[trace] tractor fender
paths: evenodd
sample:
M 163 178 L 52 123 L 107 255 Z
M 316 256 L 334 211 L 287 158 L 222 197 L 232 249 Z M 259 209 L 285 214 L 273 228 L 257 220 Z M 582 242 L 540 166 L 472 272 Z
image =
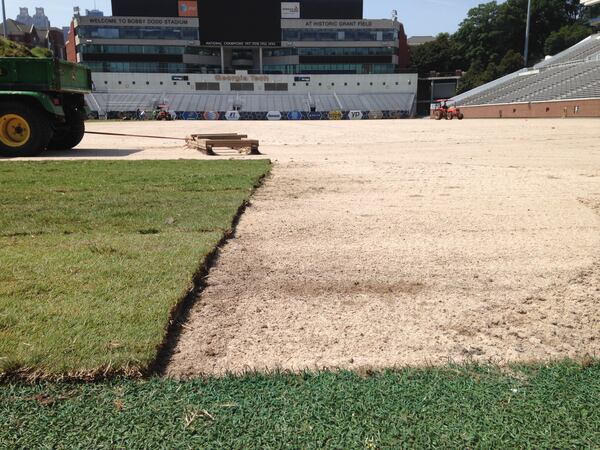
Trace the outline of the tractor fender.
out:
M 28 91 L 0 91 L 0 101 L 4 99 L 18 100 L 20 98 L 25 100 L 37 102 L 42 108 L 51 114 L 57 116 L 64 117 L 65 113 L 63 107 L 59 105 L 54 105 L 50 96 L 42 92 Z

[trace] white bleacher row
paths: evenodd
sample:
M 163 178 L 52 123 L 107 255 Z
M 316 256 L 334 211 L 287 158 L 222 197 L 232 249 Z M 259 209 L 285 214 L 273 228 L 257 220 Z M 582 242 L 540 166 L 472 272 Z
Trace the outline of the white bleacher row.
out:
M 87 103 L 91 110 L 101 115 L 110 112 L 117 112 L 155 109 L 159 104 L 164 105 L 171 111 L 229 111 L 236 108 L 242 111 L 255 112 L 278 111 L 310 111 L 312 106 L 318 111 L 352 110 L 375 111 L 412 111 L 415 96 L 411 93 L 352 94 L 312 95 L 286 94 L 204 94 L 196 93 L 192 94 L 174 93 L 163 94 L 149 93 L 96 93 L 86 95 Z
M 534 68 L 539 68 L 557 65 L 560 64 L 568 64 L 581 61 L 594 60 L 600 55 L 600 33 L 590 36 L 577 44 L 554 56 L 549 58 L 534 66 Z
M 589 98 L 600 98 L 600 33 L 587 38 L 578 44 L 528 70 L 519 71 L 470 91 L 457 96 L 452 99 L 456 104 L 465 106 L 508 103 L 562 100 Z
M 536 101 L 559 100 L 600 97 L 600 60 L 568 66 L 550 67 L 530 72 L 511 79 L 500 85 L 484 91 L 471 97 L 464 98 L 460 101 L 460 105 L 474 105 Z

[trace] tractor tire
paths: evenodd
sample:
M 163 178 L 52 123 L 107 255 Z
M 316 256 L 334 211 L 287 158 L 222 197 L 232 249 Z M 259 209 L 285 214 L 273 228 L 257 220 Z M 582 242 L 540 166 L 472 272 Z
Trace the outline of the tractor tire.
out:
M 454 116 L 454 114 L 450 113 L 449 112 L 446 116 L 446 119 L 449 120 L 453 120 Z
M 439 112 L 435 112 L 435 116 L 434 114 L 435 120 L 441 120 L 443 115 L 442 114 L 442 113 L 438 111 Z
M 458 117 L 459 120 L 463 120 L 464 119 L 464 115 L 463 113 L 459 113 L 457 117 Z
M 66 111 L 67 125 L 56 130 L 53 137 L 48 145 L 48 150 L 71 150 L 79 144 L 83 138 L 85 133 L 85 114 L 77 110 Z
M 35 106 L 15 101 L 0 103 L 0 157 L 24 157 L 37 155 L 46 149 L 48 144 L 52 137 L 53 131 L 49 115 L 39 108 Z

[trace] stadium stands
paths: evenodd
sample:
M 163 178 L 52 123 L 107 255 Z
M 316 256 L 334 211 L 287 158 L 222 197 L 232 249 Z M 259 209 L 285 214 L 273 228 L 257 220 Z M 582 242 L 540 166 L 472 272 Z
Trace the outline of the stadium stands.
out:
M 524 69 L 455 97 L 451 100 L 461 106 L 472 106 L 531 102 L 563 101 L 567 100 L 600 98 L 600 33 L 587 38 L 574 46 L 554 56 L 547 59 L 530 69 Z
M 274 94 L 194 94 L 172 93 L 159 95 L 150 93 L 94 93 L 87 96 L 88 107 L 102 115 L 107 112 L 122 112 L 140 110 L 153 110 L 159 105 L 165 105 L 170 111 L 230 111 L 235 109 L 248 112 L 289 111 L 347 111 L 351 110 L 370 111 L 409 111 L 413 110 L 414 94 L 387 93 L 383 94 L 320 94 L 316 95 Z

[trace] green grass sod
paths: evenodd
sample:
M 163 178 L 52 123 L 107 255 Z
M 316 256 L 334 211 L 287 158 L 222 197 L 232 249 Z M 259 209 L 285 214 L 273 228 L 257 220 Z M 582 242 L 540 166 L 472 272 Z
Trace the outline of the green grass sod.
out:
M 199 271 L 205 258 L 230 228 L 237 211 L 269 168 L 268 161 L 139 161 L 133 162 L 80 161 L 76 162 L 5 162 L 0 164 L 0 375 L 43 376 L 51 378 L 66 376 L 82 377 L 116 373 L 131 374 L 145 369 L 152 363 L 165 336 L 170 312 L 189 290 L 194 274 Z
M 100 383 L 13 385 L 0 386 L 0 448 L 106 449 L 121 448 L 265 449 L 340 448 L 348 449 L 419 448 L 600 448 L 600 364 L 579 365 L 565 361 L 547 366 L 514 367 L 511 371 L 482 367 L 461 367 L 409 369 L 366 376 L 348 373 L 250 375 L 242 378 L 211 379 L 180 382 L 162 379 L 109 381 Z

